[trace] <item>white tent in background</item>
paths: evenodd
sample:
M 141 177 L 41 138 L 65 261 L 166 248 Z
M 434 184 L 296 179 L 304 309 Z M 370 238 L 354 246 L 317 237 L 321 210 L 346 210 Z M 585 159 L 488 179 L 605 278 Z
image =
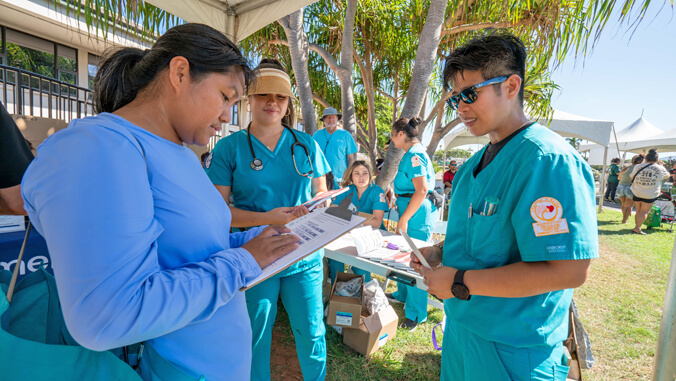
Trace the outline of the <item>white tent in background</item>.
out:
M 658 135 L 656 135 L 646 139 L 625 143 L 624 147 L 627 151 L 636 152 L 645 152 L 651 148 L 657 148 L 661 152 L 667 152 L 676 151 L 676 128 Z
M 589 165 L 599 165 L 608 164 L 612 158 L 619 157 L 624 157 L 626 151 L 640 152 L 634 148 L 636 142 L 657 136 L 664 132 L 642 117 L 641 117 L 625 128 L 616 133 L 616 137 L 612 135 L 608 150 L 604 163 L 604 147 L 597 144 L 589 144 L 579 147 L 579 152 L 584 152 L 589 151 L 588 159 Z
M 596 120 L 572 114 L 555 109 L 550 124 L 546 121 L 538 120 L 538 122 L 548 127 L 559 134 L 564 137 L 573 137 L 594 142 L 601 146 L 608 146 L 611 138 L 611 133 L 613 126 L 613 122 Z M 464 124 L 460 124 L 449 133 L 444 139 L 444 145 L 445 149 L 449 149 L 464 145 L 473 144 L 486 144 L 490 141 L 487 136 L 473 136 Z
M 236 42 L 240 41 L 267 25 L 283 17 L 317 1 L 318 0 L 184 0 L 180 1 L 170 0 L 146 0 L 151 4 L 189 22 L 203 23 L 223 32 Z
M 549 127 L 552 130 L 564 137 L 573 137 L 593 142 L 606 151 L 610 142 L 614 123 L 610 121 L 606 121 L 596 120 L 572 114 L 558 110 L 554 110 L 551 122 L 537 120 L 538 122 Z M 444 139 L 444 149 L 447 150 L 456 147 L 469 144 L 487 144 L 489 140 L 487 136 L 483 136 L 477 137 L 472 135 L 463 123 L 452 130 Z M 605 175 L 606 167 L 604 163 L 600 184 L 601 193 L 605 187 Z M 599 202 L 599 211 L 602 206 L 602 202 Z

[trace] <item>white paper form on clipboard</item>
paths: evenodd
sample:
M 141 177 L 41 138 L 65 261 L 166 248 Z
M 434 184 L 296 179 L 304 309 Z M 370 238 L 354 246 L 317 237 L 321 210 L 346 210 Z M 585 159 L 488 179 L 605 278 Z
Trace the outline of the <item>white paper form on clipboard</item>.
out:
M 265 268 L 259 276 L 246 284 L 241 290 L 245 290 L 280 272 L 305 257 L 311 254 L 365 221 L 367 218 L 356 215 L 352 215 L 349 221 L 325 212 L 327 208 L 313 210 L 313 212 L 292 221 L 286 225 L 291 231 L 291 233 L 297 235 L 300 239 L 300 247 L 277 260 Z
M 403 236 L 410 247 L 412 251 L 420 261 L 421 265 L 429 269 L 431 269 L 430 265 L 428 263 L 425 258 L 422 254 L 408 235 L 401 229 L 399 230 L 402 236 Z

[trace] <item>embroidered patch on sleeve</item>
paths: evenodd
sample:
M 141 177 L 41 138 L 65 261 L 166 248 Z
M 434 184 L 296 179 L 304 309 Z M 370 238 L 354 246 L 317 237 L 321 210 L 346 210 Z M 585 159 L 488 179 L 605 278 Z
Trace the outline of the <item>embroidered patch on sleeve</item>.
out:
M 212 162 L 213 152 L 211 152 L 207 157 L 205 160 L 205 168 L 208 169 L 210 168 L 211 162 Z
M 386 202 L 385 195 L 384 193 L 380 193 L 379 196 L 379 201 L 383 203 L 385 203 Z
M 420 158 L 417 156 L 413 156 L 411 159 L 412 167 L 417 167 L 421 166 Z
M 556 199 L 549 197 L 543 197 L 538 199 L 531 205 L 530 212 L 532 218 L 536 221 L 533 225 L 534 232 L 536 237 L 568 233 L 569 231 L 566 219 L 562 217 L 562 206 Z

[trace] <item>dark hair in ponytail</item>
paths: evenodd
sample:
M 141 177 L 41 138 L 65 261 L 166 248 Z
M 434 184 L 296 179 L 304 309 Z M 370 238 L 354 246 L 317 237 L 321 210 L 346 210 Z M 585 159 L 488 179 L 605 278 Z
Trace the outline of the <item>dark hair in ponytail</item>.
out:
M 408 139 L 418 139 L 418 132 L 417 126 L 422 123 L 422 119 L 418 117 L 415 117 L 410 119 L 406 118 L 400 118 L 393 124 L 392 131 L 395 135 L 401 131 L 405 133 Z
M 643 154 L 637 154 L 639 155 L 635 155 L 632 159 L 632 164 L 635 165 L 642 163 L 644 159 L 645 155 Z
M 650 149 L 648 153 L 645 158 L 646 162 L 654 162 L 658 161 L 659 156 L 656 148 L 652 148 L 654 149 Z
M 189 23 L 173 27 L 160 36 L 151 49 L 124 48 L 107 52 L 102 64 L 95 77 L 94 94 L 94 108 L 97 113 L 106 112 L 113 112 L 133 101 L 141 90 L 146 88 L 167 68 L 174 57 L 181 56 L 187 59 L 190 65 L 190 74 L 194 81 L 198 81 L 210 73 L 230 73 L 237 70 L 243 74 L 245 87 L 251 80 L 251 71 L 237 46 L 222 33 L 211 27 L 201 24 Z

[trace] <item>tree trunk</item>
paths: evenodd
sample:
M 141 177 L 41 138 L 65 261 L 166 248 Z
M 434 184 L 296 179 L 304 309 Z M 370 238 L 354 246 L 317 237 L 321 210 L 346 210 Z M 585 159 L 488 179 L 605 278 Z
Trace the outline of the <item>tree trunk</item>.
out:
M 442 28 L 444 21 L 444 13 L 449 0 L 431 0 L 426 20 L 421 35 L 411 79 L 405 103 L 400 116 L 410 118 L 419 114 L 422 106 L 424 95 L 428 88 L 439 45 Z M 383 168 L 376 179 L 376 183 L 384 189 L 388 187 L 394 178 L 398 169 L 399 162 L 405 153 L 390 143 Z
M 435 128 L 432 138 L 427 148 L 427 152 L 431 159 L 434 156 L 435 150 L 438 144 L 451 129 L 461 123 L 460 118 L 456 118 L 450 122 L 443 127 Z M 445 150 L 445 146 L 443 149 Z
M 301 107 L 301 113 L 305 132 L 312 135 L 317 129 L 315 109 L 313 103 L 313 96 L 308 68 L 309 48 L 308 38 L 303 29 L 303 10 L 301 9 L 279 20 L 280 25 L 284 28 L 288 41 L 294 75 L 299 95 L 299 100 Z
M 358 7 L 357 0 L 348 0 L 347 5 L 342 38 L 341 60 L 340 69 L 337 73 L 341 86 L 341 110 L 342 114 L 343 128 L 351 134 L 356 140 L 356 123 L 353 88 L 353 79 L 352 75 L 354 66 L 353 60 L 354 42 L 354 26 L 357 7 Z

